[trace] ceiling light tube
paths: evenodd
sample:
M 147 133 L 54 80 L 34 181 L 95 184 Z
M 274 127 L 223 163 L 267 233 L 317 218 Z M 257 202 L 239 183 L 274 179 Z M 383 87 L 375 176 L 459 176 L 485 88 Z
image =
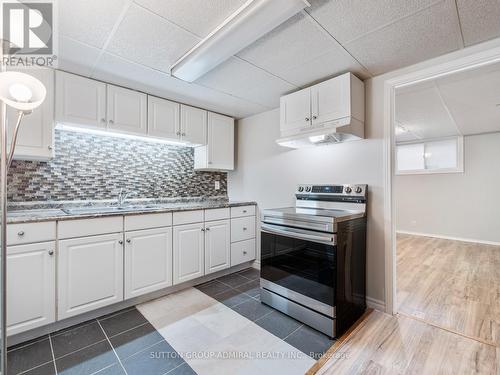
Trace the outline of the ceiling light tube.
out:
M 193 82 L 273 29 L 306 7 L 311 5 L 305 0 L 249 0 L 218 27 L 176 62 L 171 68 L 171 74 L 176 77 L 188 82 Z

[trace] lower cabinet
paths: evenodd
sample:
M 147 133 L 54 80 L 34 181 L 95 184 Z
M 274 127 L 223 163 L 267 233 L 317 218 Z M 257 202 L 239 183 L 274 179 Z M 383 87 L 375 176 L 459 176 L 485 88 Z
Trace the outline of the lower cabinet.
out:
M 172 285 L 172 227 L 162 228 L 125 232 L 124 287 L 124 291 L 125 299 L 139 296 L 143 294 L 155 291 Z
M 222 270 L 230 267 L 231 246 L 230 237 L 230 220 L 221 220 L 205 223 L 205 274 L 207 274 Z
M 11 335 L 48 324 L 55 321 L 55 241 L 48 242 L 13 246 L 7 248 L 7 334 Z
M 231 244 L 231 266 L 234 266 L 246 262 L 250 261 L 255 260 L 256 256 L 256 242 L 255 238 L 251 239 L 237 242 Z
M 204 231 L 205 233 L 204 223 L 189 224 L 176 226 L 173 227 L 173 284 L 177 284 L 203 276 L 205 271 L 204 264 Z
M 112 234 L 61 240 L 59 242 L 58 267 L 58 319 L 63 319 L 118 302 L 123 300 L 123 233 Z

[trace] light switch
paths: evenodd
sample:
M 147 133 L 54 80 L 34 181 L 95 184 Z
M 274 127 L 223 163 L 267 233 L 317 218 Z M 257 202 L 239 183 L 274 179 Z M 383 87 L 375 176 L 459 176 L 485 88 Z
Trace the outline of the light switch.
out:
M 215 190 L 220 190 L 220 181 L 215 181 Z

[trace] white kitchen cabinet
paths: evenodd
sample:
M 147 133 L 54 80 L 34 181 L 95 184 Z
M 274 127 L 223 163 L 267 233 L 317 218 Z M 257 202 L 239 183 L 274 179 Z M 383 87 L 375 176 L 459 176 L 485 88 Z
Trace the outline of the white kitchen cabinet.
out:
M 172 285 L 172 227 L 160 228 L 127 232 L 125 234 L 124 279 L 125 288 L 124 291 L 125 299 L 136 297 L 140 295 L 162 289 Z
M 177 284 L 203 276 L 205 271 L 204 264 L 204 223 L 182 225 L 173 227 L 173 284 Z
M 14 159 L 25 160 L 34 160 L 47 161 L 54 157 L 54 73 L 53 69 L 39 68 L 30 70 L 15 69 L 15 71 L 23 72 L 31 75 L 38 79 L 45 85 L 47 92 L 46 98 L 40 107 L 36 108 L 32 113 L 23 117 L 19 131 L 14 155 Z M 8 108 L 8 135 L 9 147 L 17 120 L 18 112 L 12 108 Z
M 143 135 L 147 135 L 147 95 L 140 92 L 124 88 L 108 84 L 107 87 L 107 111 L 108 129 L 125 133 L 129 133 Z
M 106 120 L 106 84 L 102 82 L 90 79 L 60 71 L 56 71 L 55 117 L 57 123 L 67 124 L 100 129 L 105 129 L 107 125 Z
M 179 140 L 181 135 L 180 126 L 180 104 L 160 98 L 151 96 L 148 96 L 148 135 L 164 138 L 166 139 Z
M 9 336 L 51 323 L 55 321 L 55 241 L 13 246 L 7 248 L 7 332 Z
M 256 256 L 256 242 L 255 238 L 246 240 L 232 243 L 231 246 L 231 266 L 233 266 L 246 262 L 250 261 L 255 260 Z
M 231 244 L 230 229 L 230 220 L 221 220 L 219 221 L 213 221 L 205 224 L 205 274 L 207 274 L 222 270 L 230 267 Z
M 58 267 L 58 319 L 63 319 L 118 302 L 123 300 L 123 233 L 77 238 L 59 241 Z
M 353 118 L 364 124 L 364 83 L 351 73 L 346 73 L 341 75 L 307 88 L 280 98 L 280 129 L 282 138 L 308 131 L 349 117 Z
M 207 111 L 197 108 L 185 105 L 181 105 L 181 114 L 180 118 L 181 128 L 181 140 L 194 145 L 207 145 L 207 124 L 208 118 Z
M 310 87 L 285 96 L 280 98 L 280 129 L 282 133 L 292 132 L 301 129 L 306 128 L 311 126 L 311 106 Z
M 208 114 L 208 142 L 206 146 L 202 146 L 195 148 L 195 155 L 194 170 L 234 170 L 234 119 L 229 117 L 210 112 Z

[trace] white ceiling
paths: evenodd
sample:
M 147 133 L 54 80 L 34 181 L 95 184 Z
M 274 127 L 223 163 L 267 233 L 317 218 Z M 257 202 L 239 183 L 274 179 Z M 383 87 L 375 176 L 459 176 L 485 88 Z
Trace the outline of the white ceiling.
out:
M 500 132 L 500 62 L 479 68 L 448 75 L 437 79 L 398 89 L 396 93 L 396 140 L 400 142 L 421 139 L 429 139 L 457 135 L 469 135 Z
M 59 0 L 59 67 L 68 71 L 108 81 L 231 115 L 240 118 L 278 106 L 280 96 L 312 83 L 350 70 L 363 79 L 462 48 L 466 46 L 500 36 L 500 0 L 308 0 L 312 5 L 192 84 L 187 83 L 170 76 L 169 67 L 180 57 L 243 4 L 246 0 Z

